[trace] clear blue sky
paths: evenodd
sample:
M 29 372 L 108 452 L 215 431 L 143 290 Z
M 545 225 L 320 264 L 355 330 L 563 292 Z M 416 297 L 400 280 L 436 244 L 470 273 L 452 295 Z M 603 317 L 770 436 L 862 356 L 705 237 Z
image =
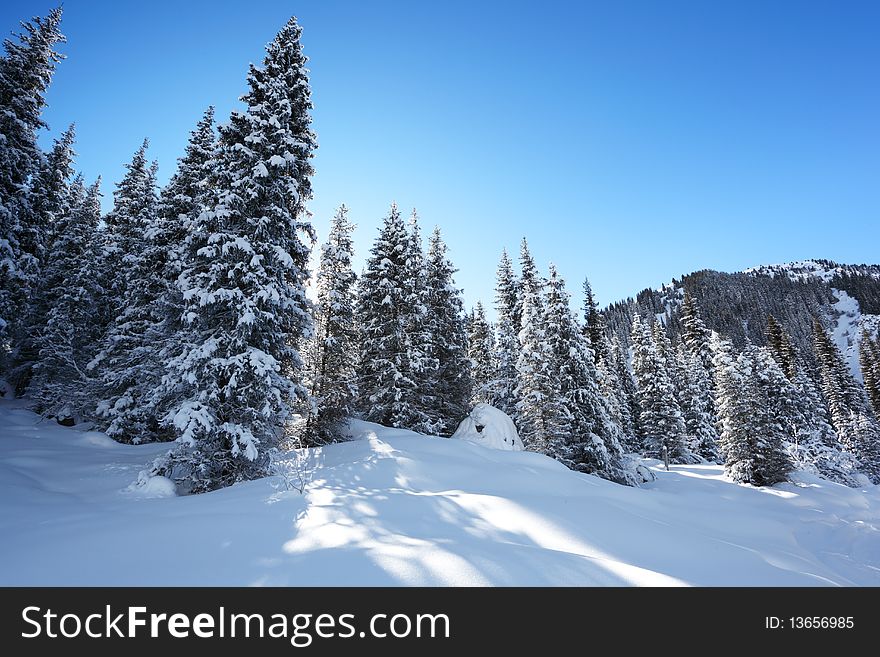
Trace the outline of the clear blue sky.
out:
M 190 130 L 208 104 L 215 104 L 222 120 L 238 102 L 249 62 L 262 59 L 262 47 L 293 12 L 299 16 L 311 65 L 318 149 L 312 208 L 322 238 L 334 207 L 345 201 L 358 225 L 357 244 L 360 263 L 391 200 L 419 209 L 426 233 L 436 223 L 444 230 L 468 303 L 491 300 L 495 267 L 503 245 L 514 251 L 525 234 L 539 263 L 555 262 L 577 295 L 583 275 L 589 275 L 602 304 L 696 269 L 736 270 L 757 264 L 820 256 L 847 262 L 880 262 L 880 2 L 808 1 L 482 2 L 189 1 L 110 2 L 66 0 L 63 29 L 69 41 L 51 89 L 46 117 L 56 134 L 72 121 L 78 123 L 78 166 L 90 178 L 103 173 L 108 197 L 126 162 L 145 135 L 150 138 L 163 182 L 170 176 Z M 19 19 L 46 13 L 52 2 L 7 0 L 0 6 L 1 28 L 11 31 Z

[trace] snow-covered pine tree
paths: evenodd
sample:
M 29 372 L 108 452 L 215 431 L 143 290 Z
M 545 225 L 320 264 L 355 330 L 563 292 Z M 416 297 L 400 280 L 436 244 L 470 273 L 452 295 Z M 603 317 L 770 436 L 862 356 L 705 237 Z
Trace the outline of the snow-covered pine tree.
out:
M 345 439 L 348 419 L 352 413 L 357 394 L 355 367 L 357 350 L 354 312 L 356 276 L 352 268 L 353 250 L 352 234 L 355 227 L 348 218 L 348 208 L 343 204 L 337 210 L 331 222 L 327 241 L 322 246 L 316 283 L 317 297 L 315 305 L 315 336 L 308 370 L 314 409 L 308 420 L 304 438 L 308 446 L 320 445 Z
M 520 355 L 519 336 L 521 328 L 521 317 L 518 312 L 520 305 L 521 286 L 514 273 L 512 263 L 505 249 L 498 264 L 495 292 L 495 305 L 497 317 L 495 346 L 496 350 L 495 371 L 489 387 L 489 403 L 504 412 L 517 422 L 517 400 L 516 396 L 517 376 L 517 363 Z
M 854 455 L 844 449 L 837 435 L 827 420 L 828 411 L 822 398 L 812 379 L 807 374 L 803 367 L 797 365 L 793 381 L 797 418 L 796 433 L 794 439 L 788 446 L 789 455 L 796 469 L 812 472 L 842 484 L 853 486 L 861 483 L 858 474 L 858 463 Z
M 413 351 L 408 331 L 412 324 L 413 283 L 410 259 L 411 237 L 396 205 L 392 204 L 391 208 L 372 247 L 364 272 L 359 281 L 358 303 L 356 316 L 359 328 L 358 384 L 360 410 L 365 419 L 388 426 L 404 428 L 425 432 L 430 431 L 430 420 L 423 407 L 423 395 L 417 375 L 413 370 Z
M 406 267 L 404 311 L 406 318 L 404 336 L 407 343 L 408 357 L 413 378 L 416 384 L 413 400 L 415 408 L 427 418 L 426 422 L 409 427 L 415 431 L 432 435 L 438 433 L 442 428 L 433 409 L 440 403 L 433 389 L 433 385 L 437 378 L 439 363 L 432 351 L 433 336 L 429 324 L 427 276 L 427 267 L 417 210 L 413 208 L 408 223 L 408 240 L 406 244 Z
M 535 292 L 543 287 L 544 282 L 541 278 L 525 237 L 523 237 L 520 246 L 520 255 L 519 260 L 521 272 L 519 283 L 521 290 L 521 297 L 520 301 L 521 305 L 520 314 L 525 311 L 521 308 L 525 303 L 525 299 L 526 295 Z
M 155 235 L 156 242 L 165 247 L 157 254 L 163 261 L 157 264 L 157 271 L 162 272 L 163 289 L 157 298 L 155 314 L 160 320 L 154 330 L 158 335 L 158 359 L 163 365 L 162 384 L 156 387 L 149 402 L 160 420 L 190 392 L 190 383 L 180 376 L 186 372 L 165 366 L 193 348 L 197 337 L 192 335 L 185 317 L 185 305 L 179 277 L 189 263 L 189 240 L 194 224 L 207 202 L 213 168 L 217 166 L 217 146 L 214 125 L 214 108 L 209 106 L 191 134 L 183 156 L 178 161 L 177 169 L 161 193 L 159 203 L 159 223 Z
M 492 403 L 490 387 L 494 377 L 495 367 L 495 349 L 493 328 L 487 320 L 483 305 L 479 300 L 469 316 L 468 327 L 468 356 L 470 360 L 473 385 L 472 403 Z
M 772 485 L 785 480 L 792 466 L 785 450 L 785 433 L 776 413 L 770 406 L 769 391 L 773 386 L 763 370 L 746 353 L 736 354 L 729 342 L 713 334 L 711 340 L 714 355 L 714 366 L 720 434 L 719 443 L 725 462 L 725 471 L 734 481 L 761 486 Z M 776 383 L 785 379 L 784 374 L 781 379 L 774 377 Z
M 616 334 L 612 339 L 611 351 L 613 359 L 613 365 L 618 383 L 618 390 L 621 397 L 621 404 L 628 406 L 628 412 L 621 417 L 628 417 L 630 421 L 622 423 L 622 425 L 627 443 L 625 446 L 629 451 L 636 452 L 641 450 L 640 438 L 641 434 L 639 423 L 641 411 L 638 400 L 637 388 L 633 373 L 629 365 L 628 351 Z
M 116 277 L 115 289 L 121 291 L 122 299 L 115 317 L 109 326 L 98 354 L 89 364 L 89 369 L 98 374 L 101 381 L 96 409 L 97 425 L 116 441 L 134 444 L 172 438 L 168 432 L 163 433 L 159 420 L 150 401 L 161 382 L 164 368 L 161 358 L 161 334 L 158 329 L 162 322 L 157 302 L 167 287 L 165 267 L 169 245 L 163 238 L 159 213 L 156 179 L 157 166 L 155 162 L 148 168 L 140 161 L 145 152 L 140 148 L 126 178 L 135 177 L 137 186 L 119 184 L 116 199 L 121 205 L 113 214 L 114 237 L 124 250 L 116 255 L 126 270 Z
M 708 380 L 708 374 L 700 358 L 680 343 L 674 354 L 674 366 L 677 372 L 678 390 L 677 397 L 684 417 L 689 450 L 710 462 L 717 462 L 719 455 L 717 443 L 718 439 L 715 423 L 712 387 Z
M 37 143 L 37 132 L 46 126 L 41 116 L 45 104 L 45 95 L 57 64 L 64 57 L 54 49 L 66 40 L 60 31 L 61 7 L 51 10 L 46 17 L 36 17 L 22 24 L 23 31 L 14 39 L 4 39 L 4 53 L 0 60 L 0 156 L 0 377 L 4 376 L 9 363 L 7 357 L 13 347 L 10 340 L 19 334 L 18 322 L 26 317 L 24 305 L 33 292 L 39 279 L 39 253 L 32 250 L 44 248 L 44 235 L 33 235 L 33 230 L 41 227 L 33 222 L 30 182 L 39 175 L 44 156 Z
M 772 315 L 768 315 L 768 320 L 766 332 L 767 344 L 773 356 L 784 372 L 789 379 L 793 380 L 797 370 L 798 356 L 790 337 L 785 329 Z
M 702 319 L 696 301 L 691 294 L 686 291 L 681 309 L 682 339 L 689 351 L 700 359 L 709 374 L 710 383 L 714 384 L 711 377 L 713 362 L 713 354 L 710 345 L 711 334 Z
M 633 368 L 637 384 L 640 409 L 639 423 L 643 434 L 644 448 L 647 455 L 654 458 L 663 458 L 665 450 L 671 463 L 686 463 L 693 462 L 697 459 L 688 449 L 686 443 L 686 426 L 678 403 L 675 398 L 675 390 L 668 373 L 666 363 L 656 344 L 650 327 L 646 327 L 637 314 L 633 319 L 632 338 L 634 351 L 633 358 Z
M 267 474 L 270 449 L 278 442 L 298 406 L 308 406 L 308 393 L 301 381 L 302 360 L 295 346 L 312 335 L 312 319 L 304 288 L 309 277 L 308 260 L 314 234 L 305 205 L 312 195 L 310 180 L 316 138 L 311 129 L 311 94 L 299 23 L 292 17 L 268 46 L 262 67 L 251 66 L 247 79 L 249 90 L 243 97 L 245 111 L 232 113 L 229 123 L 221 127 L 218 151 L 200 213 L 190 225 L 185 268 L 179 278 L 191 345 L 171 363 L 182 380 L 191 382 L 191 393 L 177 404 L 171 417 L 178 436 L 176 447 L 152 469 L 176 481 L 181 491 L 202 492 Z
M 519 336 L 519 358 L 517 364 L 518 377 L 516 391 L 518 427 L 519 433 L 527 450 L 550 455 L 561 454 L 564 441 L 569 432 L 571 419 L 560 397 L 559 372 L 546 334 L 546 319 L 543 288 L 536 283 L 523 285 L 522 326 Z
M 859 360 L 865 388 L 875 416 L 880 417 L 880 338 L 873 340 L 867 330 L 863 329 L 859 346 Z
M 43 327 L 37 341 L 38 355 L 31 387 L 39 410 L 44 415 L 57 418 L 59 422 L 72 423 L 93 410 L 93 401 L 88 395 L 95 385 L 85 366 L 93 358 L 102 328 L 93 321 L 94 308 L 102 303 L 102 291 L 98 286 L 97 273 L 102 252 L 98 224 L 101 216 L 100 199 L 100 178 L 85 191 L 79 176 L 72 185 L 69 197 L 70 209 L 55 219 L 56 236 L 51 245 L 43 275 L 43 297 L 51 300 Z
M 473 390 L 473 382 L 467 344 L 467 335 L 461 290 L 455 286 L 453 277 L 456 270 L 447 255 L 447 247 L 442 239 L 439 228 L 435 228 L 430 237 L 426 261 L 426 272 L 424 293 L 425 317 L 425 327 L 430 346 L 429 355 L 433 364 L 432 375 L 428 382 L 429 398 L 429 416 L 439 435 L 450 435 L 470 410 L 469 405 Z
M 73 170 L 75 130 L 72 124 L 55 142 L 49 154 L 41 159 L 38 170 L 30 182 L 29 219 L 23 222 L 23 229 L 18 238 L 21 252 L 31 256 L 22 263 L 20 270 L 31 281 L 26 305 L 22 306 L 22 316 L 16 325 L 12 340 L 16 347 L 15 357 L 5 377 L 8 383 L 13 386 L 18 394 L 23 394 L 30 380 L 31 369 L 38 357 L 38 336 L 45 326 L 52 299 L 46 287 L 48 253 L 60 224 L 71 212 L 70 188 Z M 78 203 L 86 192 L 80 183 Z
M 101 282 L 108 294 L 109 307 L 102 310 L 112 319 L 120 313 L 130 277 L 130 271 L 137 263 L 144 244 L 145 218 L 155 216 L 157 209 L 156 191 L 150 184 L 150 167 L 147 161 L 148 140 L 144 139 L 143 143 L 135 152 L 130 162 L 125 165 L 125 174 L 114 190 L 114 208 L 104 217 L 105 229 L 105 263 L 104 273 L 107 278 Z
M 584 298 L 584 329 L 589 339 L 596 363 L 602 362 L 610 363 L 612 359 L 610 351 L 610 343 L 608 339 L 604 320 L 595 300 L 589 279 L 585 278 L 583 286 Z
M 759 394 L 753 411 L 756 450 L 754 456 L 753 476 L 757 477 L 754 483 L 758 485 L 770 485 L 785 480 L 793 465 L 788 455 L 787 446 L 797 435 L 799 421 L 796 391 L 768 348 L 748 345 L 743 355 L 750 365 L 754 384 Z
M 870 407 L 867 397 L 854 379 L 838 349 L 819 321 L 814 319 L 814 348 L 819 367 L 821 390 L 828 403 L 832 424 L 845 448 L 855 456 L 859 462 L 861 471 L 875 483 L 880 483 L 880 429 Z
M 588 340 L 572 313 L 564 280 L 559 276 L 555 266 L 550 264 L 547 287 L 545 321 L 545 337 L 553 362 L 554 378 L 558 385 L 552 404 L 561 403 L 562 409 L 553 416 L 559 424 L 553 441 L 549 445 L 551 455 L 571 469 L 600 476 L 616 482 L 631 485 L 635 482 L 635 478 L 625 459 L 620 441 L 622 431 L 609 414 L 606 401 L 600 394 L 597 370 Z
M 216 136 L 214 128 L 214 106 L 209 106 L 191 133 L 183 156 L 178 161 L 177 170 L 161 192 L 159 210 L 160 223 L 159 240 L 168 244 L 165 267 L 167 287 L 162 296 L 162 314 L 170 324 L 166 332 L 170 334 L 181 329 L 182 297 L 176 280 L 183 270 L 186 254 L 186 241 L 190 223 L 198 213 L 200 202 L 206 193 L 216 150 Z

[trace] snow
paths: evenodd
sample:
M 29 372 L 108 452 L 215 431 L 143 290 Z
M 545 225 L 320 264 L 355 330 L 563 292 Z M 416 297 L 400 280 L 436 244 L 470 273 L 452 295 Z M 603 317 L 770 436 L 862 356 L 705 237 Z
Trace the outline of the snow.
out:
M 851 489 L 800 473 L 796 481 L 765 490 L 731 483 L 715 465 L 672 466 L 670 473 L 651 460 L 656 480 L 642 488 L 630 488 L 569 471 L 555 461 L 535 453 L 486 449 L 467 441 L 424 437 L 359 421 L 352 422 L 353 441 L 290 454 L 283 463 L 290 473 L 197 496 L 146 496 L 129 488 L 143 467 L 168 448 L 168 444 L 118 445 L 94 432 L 63 428 L 2 400 L 0 418 L 0 585 L 880 585 L 880 488 Z M 151 493 L 168 493 L 168 484 L 158 479 L 147 484 Z
M 170 478 L 159 476 L 146 477 L 143 481 L 133 485 L 128 489 L 131 493 L 144 498 L 171 497 L 176 496 L 176 485 Z
M 523 443 L 511 418 L 502 411 L 486 403 L 479 403 L 459 425 L 451 438 L 464 440 L 493 449 L 511 451 L 520 451 L 524 449 Z
M 838 300 L 831 306 L 838 315 L 832 334 L 832 339 L 848 364 L 851 372 L 858 381 L 863 381 L 859 363 L 858 343 L 862 318 L 858 301 L 849 295 L 845 291 L 832 288 L 833 294 Z

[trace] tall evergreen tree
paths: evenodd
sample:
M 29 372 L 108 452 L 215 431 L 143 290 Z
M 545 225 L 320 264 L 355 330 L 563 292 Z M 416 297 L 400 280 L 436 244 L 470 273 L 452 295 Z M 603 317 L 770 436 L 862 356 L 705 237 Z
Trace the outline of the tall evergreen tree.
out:
M 306 59 L 301 46 L 301 28 L 292 17 L 268 46 L 262 68 L 250 66 L 244 112 L 234 112 L 228 124 L 221 127 L 217 153 L 200 213 L 188 229 L 186 265 L 179 279 L 191 343 L 171 364 L 181 380 L 191 382 L 191 389 L 170 415 L 178 435 L 176 448 L 153 469 L 172 478 L 181 489 L 198 493 L 267 474 L 271 450 L 298 409 L 311 403 L 301 379 L 302 360 L 296 347 L 312 335 L 311 307 L 305 295 L 310 249 L 315 237 L 305 205 L 312 195 L 310 180 L 316 138 L 310 127 L 312 106 Z
M 105 216 L 106 232 L 105 254 L 107 279 L 102 282 L 109 295 L 112 307 L 105 309 L 109 316 L 114 319 L 120 312 L 130 278 L 130 272 L 139 262 L 148 220 L 154 219 L 157 212 L 157 203 L 155 185 L 155 175 L 151 173 L 147 158 L 149 142 L 146 138 L 126 166 L 125 174 L 114 190 L 114 208 Z
M 836 346 L 819 321 L 814 319 L 814 348 L 819 367 L 822 392 L 828 403 L 833 426 L 846 449 L 859 460 L 861 471 L 875 483 L 880 482 L 880 429 L 872 412 L 866 396 L 853 377 L 848 367 Z
M 590 344 L 594 354 L 595 362 L 603 361 L 608 364 L 611 360 L 610 343 L 607 336 L 605 323 L 594 297 L 589 279 L 585 279 L 583 284 L 584 300 L 584 329 L 589 338 Z
M 799 365 L 792 380 L 796 410 L 796 423 L 794 439 L 788 445 L 789 456 L 797 469 L 811 472 L 846 485 L 859 485 L 858 463 L 854 455 L 844 449 L 837 435 L 827 420 L 828 412 L 822 397 L 813 381 Z
M 686 290 L 681 310 L 682 340 L 690 352 L 698 357 L 711 376 L 713 365 L 713 355 L 710 345 L 711 334 L 702 319 L 696 301 Z
M 100 201 L 100 179 L 86 190 L 82 187 L 81 178 L 77 178 L 71 186 L 69 211 L 57 217 L 55 227 L 57 234 L 48 254 L 43 283 L 46 298 L 51 299 L 44 325 L 37 338 L 38 355 L 32 387 L 40 412 L 66 423 L 73 422 L 91 411 L 92 400 L 88 395 L 93 389 L 93 381 L 85 366 L 93 358 L 101 329 L 93 320 L 93 310 L 102 300 L 97 274 L 101 253 L 98 226 L 101 214 Z
M 650 328 L 645 326 L 637 314 L 633 320 L 632 339 L 634 348 L 633 367 L 638 389 L 638 394 L 641 411 L 639 423 L 643 433 L 645 453 L 654 458 L 664 458 L 664 449 L 671 463 L 685 463 L 692 462 L 696 459 L 686 446 L 686 425 L 678 403 L 675 398 L 674 386 L 670 380 L 665 359 L 658 349 Z
M 776 377 L 771 381 L 766 372 L 744 353 L 736 355 L 730 343 L 713 334 L 712 341 L 720 433 L 719 445 L 725 460 L 725 471 L 735 481 L 761 486 L 772 485 L 785 480 L 792 465 L 785 451 L 784 428 L 779 421 L 779 415 L 770 405 L 770 391 L 780 379 Z
M 683 344 L 679 344 L 673 359 L 679 387 L 677 396 L 685 422 L 689 450 L 710 462 L 716 462 L 719 457 L 717 444 L 718 436 L 715 426 L 713 394 L 706 370 L 698 356 L 690 352 Z
M 39 279 L 38 263 L 45 236 L 33 234 L 43 226 L 34 222 L 29 184 L 40 172 L 44 157 L 37 143 L 37 132 L 46 126 L 41 116 L 45 104 L 45 96 L 57 63 L 64 57 L 56 51 L 57 45 L 66 41 L 59 29 L 63 10 L 55 8 L 45 18 L 37 17 L 22 24 L 23 30 L 15 40 L 4 39 L 4 54 L 0 59 L 0 134 L 3 138 L 0 144 L 0 376 L 8 366 L 7 355 L 11 349 L 10 338 L 18 334 L 18 322 L 25 317 L 24 307 Z
M 195 347 L 199 336 L 192 334 L 185 315 L 187 311 L 179 278 L 189 263 L 190 234 L 203 208 L 208 204 L 213 168 L 217 166 L 217 146 L 214 125 L 214 108 L 209 106 L 190 135 L 183 157 L 179 158 L 176 171 L 160 194 L 157 226 L 150 232 L 155 247 L 152 256 L 155 260 L 152 265 L 161 289 L 157 291 L 154 314 L 159 320 L 151 329 L 157 344 L 158 359 L 164 364 L 172 361 Z M 162 420 L 190 391 L 190 383 L 180 376 L 184 373 L 176 368 L 170 370 L 165 369 L 160 385 L 154 389 L 149 401 L 155 415 Z
M 526 296 L 539 290 L 543 284 L 535 262 L 528 246 L 526 238 L 522 238 L 520 248 L 520 256 L 519 260 L 521 269 L 520 284 L 522 292 L 521 304 L 524 306 Z
M 517 422 L 517 400 L 516 396 L 517 376 L 517 364 L 520 353 L 519 334 L 521 330 L 521 318 L 518 312 L 521 287 L 514 273 L 512 263 L 505 249 L 502 254 L 498 267 L 495 291 L 495 306 L 497 315 L 496 332 L 496 364 L 495 373 L 489 387 L 489 403 L 501 410 Z
M 433 409 L 440 403 L 435 393 L 433 384 L 437 380 L 440 364 L 432 348 L 434 338 L 431 331 L 428 299 L 427 266 L 418 215 L 415 207 L 411 213 L 408 223 L 408 238 L 405 249 L 406 257 L 406 276 L 404 280 L 404 336 L 406 341 L 411 374 L 416 384 L 412 400 L 415 408 L 427 418 L 426 422 L 412 426 L 413 430 L 428 434 L 437 434 L 442 428 Z
M 601 397 L 597 370 L 589 343 L 572 313 L 564 281 L 552 263 L 547 287 L 545 337 L 553 363 L 554 377 L 557 387 L 554 403 L 561 403 L 562 409 L 555 418 L 558 424 L 555 440 L 549 445 L 551 455 L 573 469 L 625 484 L 634 484 L 634 478 L 625 461 L 620 441 L 622 431 L 609 414 L 606 400 Z
M 629 409 L 623 411 L 625 419 L 622 424 L 625 436 L 626 448 L 630 451 L 639 451 L 641 446 L 639 439 L 640 433 L 639 419 L 641 412 L 638 399 L 637 388 L 634 376 L 629 366 L 627 350 L 617 336 L 613 337 L 611 350 L 613 361 L 613 366 L 618 384 L 618 393 L 621 398 L 621 406 Z
M 439 435 L 450 435 L 469 411 L 469 404 L 473 389 L 473 382 L 468 354 L 466 328 L 461 290 L 456 287 L 453 277 L 456 270 L 447 255 L 447 247 L 442 239 L 439 228 L 435 228 L 430 238 L 426 264 L 425 293 L 425 326 L 430 345 L 429 353 L 434 367 L 427 387 L 430 392 L 429 415 Z
M 310 366 L 310 386 L 315 405 L 305 436 L 308 445 L 319 445 L 344 439 L 347 420 L 352 414 L 357 392 L 355 369 L 357 348 L 354 312 L 356 276 L 352 268 L 354 226 L 349 219 L 347 206 L 341 205 L 332 219 L 328 239 L 322 247 L 316 284 L 317 296 L 315 307 L 315 335 Z
M 544 295 L 543 290 L 536 285 L 527 284 L 523 286 L 524 294 L 521 331 L 519 337 L 520 347 L 517 368 L 518 377 L 516 390 L 518 429 L 527 450 L 550 455 L 560 453 L 568 430 L 570 419 L 559 395 L 560 385 L 554 355 L 547 340 Z
M 430 419 L 424 409 L 424 390 L 419 388 L 421 372 L 415 372 L 415 359 L 410 330 L 413 324 L 412 315 L 413 283 L 410 255 L 412 239 L 396 205 L 392 204 L 391 209 L 370 252 L 365 271 L 360 280 L 357 316 L 360 330 L 359 345 L 358 382 L 361 411 L 365 419 L 388 426 L 406 428 L 417 431 L 430 432 Z
M 125 271 L 115 273 L 114 289 L 122 294 L 117 313 L 109 327 L 98 355 L 89 364 L 89 368 L 100 376 L 102 384 L 96 392 L 99 400 L 96 411 L 99 426 L 117 441 L 129 443 L 151 442 L 161 438 L 159 422 L 148 400 L 160 383 L 163 371 L 155 327 L 161 322 L 156 301 L 164 290 L 164 267 L 167 245 L 158 242 L 159 220 L 156 179 L 157 165 L 146 166 L 144 146 L 137 151 L 126 175 L 116 191 L 116 203 L 112 216 L 113 236 L 122 252 L 114 253 L 114 260 L 125 265 Z
M 774 358 L 790 380 L 794 378 L 797 370 L 797 353 L 787 332 L 772 315 L 768 315 L 768 320 L 766 332 L 767 342 L 769 348 Z
M 493 329 L 487 320 L 485 312 L 481 302 L 477 302 L 469 317 L 468 328 L 468 356 L 470 360 L 473 383 L 472 403 L 492 403 L 491 392 L 491 384 L 494 378 L 495 366 L 494 357 L 495 347 Z
M 40 160 L 39 168 L 31 182 L 28 212 L 30 216 L 23 224 L 23 228 L 18 237 L 21 253 L 30 255 L 19 271 L 27 275 L 30 281 L 27 304 L 21 308 L 22 315 L 11 338 L 17 347 L 14 361 L 6 375 L 7 382 L 14 386 L 18 395 L 24 393 L 30 379 L 32 366 L 38 358 L 38 337 L 46 323 L 52 299 L 47 283 L 47 268 L 49 251 L 59 229 L 71 212 L 71 182 L 73 170 L 75 130 L 71 125 L 55 142 L 49 154 Z M 81 202 L 86 191 L 80 187 L 77 202 Z
M 875 416 L 880 417 L 880 338 L 872 339 L 867 330 L 863 329 L 859 346 L 859 361 L 866 392 L 873 409 Z

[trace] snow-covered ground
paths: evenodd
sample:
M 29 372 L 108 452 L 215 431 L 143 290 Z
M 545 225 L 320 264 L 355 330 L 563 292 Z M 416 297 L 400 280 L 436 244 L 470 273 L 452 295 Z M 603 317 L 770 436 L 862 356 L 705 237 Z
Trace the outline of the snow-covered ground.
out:
M 716 466 L 677 466 L 668 474 L 655 466 L 657 480 L 643 489 L 627 488 L 569 471 L 548 458 L 525 452 L 491 450 L 465 441 L 429 438 L 360 422 L 353 426 L 359 440 L 310 451 L 302 460 L 305 494 L 286 489 L 280 476 L 198 496 L 172 497 L 159 485 L 148 494 L 126 490 L 144 464 L 167 447 L 160 445 L 128 446 L 117 444 L 100 433 L 63 428 L 5 404 L 0 410 L 0 585 L 874 585 L 880 585 L 880 487 L 854 490 L 801 474 L 796 482 L 765 490 L 730 483 Z

